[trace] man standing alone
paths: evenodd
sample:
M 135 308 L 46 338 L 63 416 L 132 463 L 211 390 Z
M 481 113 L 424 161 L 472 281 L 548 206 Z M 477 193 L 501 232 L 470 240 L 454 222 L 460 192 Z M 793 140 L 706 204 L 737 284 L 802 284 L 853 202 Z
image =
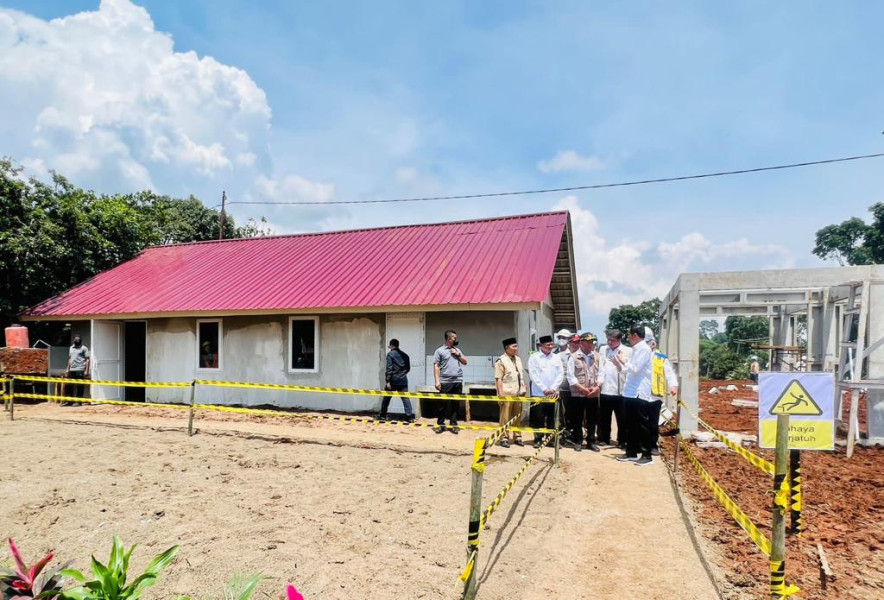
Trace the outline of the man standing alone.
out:
M 457 348 L 458 344 L 457 335 L 454 330 L 446 330 L 444 334 L 445 343 L 434 352 L 434 376 L 436 389 L 443 394 L 463 394 L 463 373 L 462 366 L 468 363 L 462 351 Z M 445 431 L 444 421 L 447 413 L 452 433 L 458 434 L 457 420 L 458 400 L 447 400 L 441 404 L 438 415 L 436 433 L 441 433 Z
M 526 392 L 526 380 L 521 358 L 517 355 L 518 347 L 516 338 L 503 339 L 504 354 L 499 357 L 495 363 L 495 378 L 498 396 L 524 396 Z M 511 427 L 521 427 L 521 420 L 522 402 L 499 401 L 500 415 L 499 422 L 501 426 L 518 416 Z M 509 429 L 504 437 L 498 442 L 501 447 L 509 447 L 511 442 L 522 447 L 521 433 Z
M 407 354 L 400 350 L 398 339 L 390 339 L 389 350 L 386 359 L 385 384 L 385 390 L 396 392 L 408 392 L 408 387 L 407 375 L 410 371 L 410 360 Z M 406 422 L 414 422 L 414 413 L 410 399 L 402 396 Z M 383 396 L 379 419 L 387 420 L 387 412 L 392 395 Z
M 531 383 L 531 397 L 549 397 L 556 396 L 564 377 L 564 370 L 561 358 L 553 352 L 555 344 L 551 336 L 543 336 L 539 338 L 540 351 L 531 355 L 528 362 L 528 370 Z M 554 403 L 542 403 L 531 408 L 530 412 L 531 428 L 554 428 Z M 543 435 L 535 432 L 534 437 L 534 446 L 539 447 L 542 442 Z
M 82 344 L 81 335 L 77 334 L 73 336 L 72 345 L 69 350 L 69 360 L 67 364 L 65 376 L 70 379 L 76 379 L 83 380 L 89 378 L 91 361 L 91 356 L 88 347 Z M 68 391 L 67 395 L 70 397 L 83 398 L 85 394 L 85 385 L 78 385 L 67 385 Z

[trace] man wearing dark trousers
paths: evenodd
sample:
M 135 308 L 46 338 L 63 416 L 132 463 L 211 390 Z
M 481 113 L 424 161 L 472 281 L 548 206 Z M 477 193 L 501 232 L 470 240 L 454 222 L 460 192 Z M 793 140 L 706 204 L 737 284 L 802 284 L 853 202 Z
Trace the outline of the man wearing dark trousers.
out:
M 580 451 L 582 446 L 584 419 L 587 427 L 586 441 L 588 449 L 599 453 L 599 448 L 596 442 L 596 432 L 598 420 L 599 396 L 598 376 L 599 378 L 599 357 L 595 349 L 595 336 L 591 333 L 585 333 L 580 336 L 576 336 L 579 340 L 579 349 L 571 353 L 567 369 L 567 377 L 570 387 L 571 397 L 566 416 L 570 433 L 570 446 L 576 451 Z
M 626 452 L 618 460 L 644 465 L 651 464 L 653 460 L 650 447 L 645 447 L 645 441 L 650 438 L 650 413 L 652 364 L 653 352 L 645 341 L 645 327 L 637 323 L 629 329 L 629 339 L 633 352 L 629 363 L 624 366 L 616 355 L 612 360 L 627 370 L 624 392 L 625 408 L 628 432 L 627 447 Z M 658 427 L 655 422 L 652 427 Z
M 399 347 L 399 341 L 395 339 L 390 339 L 389 351 L 386 358 L 386 365 L 385 378 L 386 382 L 385 389 L 394 392 L 408 392 L 408 386 L 407 375 L 410 371 L 410 358 Z M 410 399 L 402 396 L 406 422 L 414 422 L 414 413 Z M 389 406 L 392 395 L 387 395 L 382 398 L 381 410 L 378 416 L 379 420 L 386 420 Z
M 607 344 L 600 352 L 599 378 L 601 387 L 598 433 L 598 444 L 617 445 L 622 449 L 626 450 L 627 430 L 623 393 L 626 377 L 626 371 L 623 366 L 628 364 L 632 349 L 622 344 L 623 333 L 618 329 L 613 329 L 606 332 Z M 617 428 L 617 437 L 616 444 L 612 442 L 611 434 L 612 414 L 616 420 Z M 613 357 L 619 357 L 619 364 L 614 362 Z
M 530 355 L 528 362 L 528 370 L 531 396 L 539 398 L 543 397 L 547 398 L 557 396 L 564 376 L 563 361 L 553 351 L 555 345 L 552 336 L 541 336 L 539 340 L 541 350 Z M 536 429 L 555 428 L 554 403 L 541 403 L 531 407 L 529 415 L 531 427 Z M 534 447 L 541 447 L 543 434 L 535 432 L 534 437 Z
M 91 362 L 91 356 L 88 348 L 82 344 L 82 340 L 81 335 L 77 334 L 73 336 L 72 345 L 69 350 L 69 360 L 66 367 L 65 377 L 72 379 L 89 379 Z M 75 398 L 84 398 L 86 395 L 86 385 L 70 384 L 67 387 L 67 396 Z M 74 403 L 68 402 L 63 402 L 62 405 L 69 405 Z
M 444 332 L 445 343 L 434 352 L 434 376 L 436 389 L 443 394 L 463 394 L 463 374 L 462 365 L 467 365 L 467 360 L 461 350 L 457 348 L 458 344 L 457 335 L 454 330 L 448 330 Z M 441 433 L 445 431 L 445 419 L 447 415 L 452 433 L 458 434 L 457 420 L 458 400 L 445 400 L 440 406 L 437 421 L 436 433 Z

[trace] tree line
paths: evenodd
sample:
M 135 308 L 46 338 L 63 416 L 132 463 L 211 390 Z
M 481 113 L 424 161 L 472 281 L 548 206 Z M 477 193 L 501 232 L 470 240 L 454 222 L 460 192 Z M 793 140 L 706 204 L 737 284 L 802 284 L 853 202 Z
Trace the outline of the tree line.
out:
M 52 172 L 50 182 L 22 177 L 22 171 L 9 159 L 0 159 L 0 278 L 4 288 L 0 298 L 0 328 L 13 323 L 20 312 L 134 256 L 148 246 L 218 239 L 221 215 L 219 211 L 206 207 L 198 197 L 175 198 L 147 191 L 131 194 L 99 194 L 76 187 L 60 174 Z M 252 237 L 269 234 L 266 222 L 251 220 L 239 227 L 230 216 L 225 216 L 223 229 L 225 238 Z

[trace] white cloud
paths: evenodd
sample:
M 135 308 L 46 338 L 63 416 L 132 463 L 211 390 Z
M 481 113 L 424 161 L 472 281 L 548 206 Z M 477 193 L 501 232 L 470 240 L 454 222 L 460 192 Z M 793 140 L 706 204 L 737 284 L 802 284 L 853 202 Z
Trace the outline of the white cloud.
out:
M 201 182 L 255 174 L 247 172 L 267 160 L 266 153 L 271 113 L 265 94 L 246 72 L 192 52 L 175 52 L 172 37 L 156 30 L 148 12 L 126 0 L 102 0 L 98 10 L 47 21 L 11 10 L 0 10 L 0 110 L 5 116 L 0 127 L 5 143 L 4 151 L 14 154 L 22 163 L 56 169 L 80 185 L 118 191 L 156 186 L 169 193 L 185 193 Z
M 565 171 L 586 172 L 601 170 L 607 166 L 601 159 L 596 156 L 582 156 L 575 151 L 571 150 L 560 151 L 550 160 L 542 160 L 538 162 L 538 169 L 545 173 L 561 172 Z
M 654 297 L 661 297 L 667 293 L 680 273 L 693 270 L 712 271 L 762 268 L 761 259 L 765 268 L 788 268 L 795 262 L 787 249 L 772 245 L 756 245 L 743 238 L 720 243 L 713 242 L 698 232 L 688 233 L 675 242 L 657 241 L 654 229 L 647 229 L 648 238 L 613 240 L 590 210 L 582 207 L 577 196 L 568 196 L 560 200 L 553 206 L 553 210 L 568 210 L 571 216 L 578 289 L 583 319 L 588 325 L 588 320 L 605 321 L 610 309 L 622 304 L 636 304 Z
M 326 203 L 335 198 L 335 185 L 329 184 L 315 183 L 297 175 L 287 175 L 279 179 L 271 179 L 263 175 L 258 175 L 250 197 L 256 200 L 264 200 L 274 202 L 309 202 Z

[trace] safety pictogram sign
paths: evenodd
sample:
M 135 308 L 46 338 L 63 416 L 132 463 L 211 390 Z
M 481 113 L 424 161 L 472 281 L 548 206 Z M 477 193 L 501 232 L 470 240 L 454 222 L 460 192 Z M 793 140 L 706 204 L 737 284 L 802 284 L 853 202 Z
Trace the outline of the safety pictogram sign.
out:
M 763 448 L 774 448 L 776 444 L 776 427 L 778 415 L 790 414 L 789 449 L 818 450 L 834 450 L 834 375 L 830 373 L 761 373 L 759 379 L 759 446 Z
M 816 416 L 821 415 L 823 411 L 807 391 L 797 379 L 792 379 L 770 410 L 770 414 L 775 415 L 783 414 L 796 415 L 806 415 Z

